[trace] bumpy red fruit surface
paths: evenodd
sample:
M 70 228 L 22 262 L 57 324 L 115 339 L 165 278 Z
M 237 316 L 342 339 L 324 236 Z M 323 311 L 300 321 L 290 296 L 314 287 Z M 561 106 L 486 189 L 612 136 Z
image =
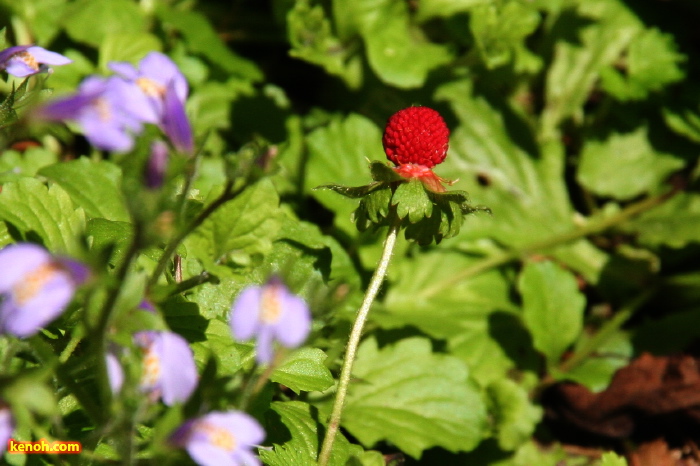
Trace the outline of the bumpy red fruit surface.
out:
M 406 108 L 397 112 L 389 118 L 383 136 L 383 146 L 388 159 L 396 165 L 413 164 L 421 165 L 430 168 L 444 161 L 448 149 L 449 135 L 449 130 L 443 119 L 437 111 L 427 107 L 416 106 Z

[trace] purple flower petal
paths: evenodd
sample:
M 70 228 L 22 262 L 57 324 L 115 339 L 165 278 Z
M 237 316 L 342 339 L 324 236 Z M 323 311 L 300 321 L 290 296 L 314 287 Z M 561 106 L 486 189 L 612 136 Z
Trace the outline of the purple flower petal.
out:
M 265 437 L 265 432 L 256 420 L 243 412 L 231 411 L 227 412 L 213 412 L 198 418 L 185 422 L 171 437 L 171 441 L 177 446 L 186 448 L 193 460 L 200 465 L 232 465 L 236 466 L 251 465 L 259 465 L 260 461 L 251 451 L 252 447 L 262 442 Z
M 106 367 L 110 388 L 113 394 L 116 394 L 120 392 L 124 381 L 124 371 L 116 355 L 109 351 L 105 356 Z
M 0 251 L 0 268 L 3 272 L 0 277 L 0 293 L 2 297 L 0 304 L 0 334 L 7 333 L 20 337 L 31 336 L 60 315 L 71 300 L 81 277 L 72 275 L 79 266 L 75 262 L 72 267 L 66 268 L 64 260 L 55 258 L 42 248 L 34 244 L 24 243 L 9 246 Z
M 290 293 L 286 293 L 283 306 L 285 307 L 286 312 L 282 313 L 276 325 L 276 336 L 282 345 L 292 348 L 297 347 L 303 343 L 309 334 L 311 327 L 311 317 L 309 309 L 304 300 Z
M 162 118 L 162 122 L 163 130 L 172 142 L 176 149 L 186 154 L 191 154 L 194 149 L 192 130 L 186 114 L 183 102 L 176 96 L 172 83 L 168 85 L 164 100 L 164 110 Z
M 10 410 L 10 408 L 2 403 L 0 403 L 0 455 L 4 452 L 7 447 L 8 442 L 10 438 L 11 438 L 15 428 L 15 421 Z
M 41 47 L 33 46 L 29 48 L 28 47 L 27 52 L 31 54 L 38 62 L 43 63 L 50 65 L 64 65 L 72 63 L 74 61 L 56 52 L 49 51 Z
M 132 64 L 128 62 L 111 62 L 108 64 L 108 68 L 123 77 L 129 80 L 134 80 L 138 78 L 138 72 Z
M 159 52 L 151 52 L 141 60 L 140 65 L 141 75 L 150 78 L 165 87 L 172 85 L 175 94 L 182 103 L 186 100 L 188 92 L 188 85 L 184 76 L 172 60 L 167 56 Z
M 243 290 L 238 297 L 233 305 L 230 322 L 233 334 L 236 339 L 243 340 L 248 340 L 254 336 L 259 326 L 259 316 L 262 287 L 252 286 Z

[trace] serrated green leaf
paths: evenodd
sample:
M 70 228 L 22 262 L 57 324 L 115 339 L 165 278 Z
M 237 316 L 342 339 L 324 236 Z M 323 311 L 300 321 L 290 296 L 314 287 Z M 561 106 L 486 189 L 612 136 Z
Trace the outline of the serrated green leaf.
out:
M 636 348 L 632 344 L 629 336 L 624 332 L 617 332 L 596 348 L 595 354 L 587 358 L 581 364 L 565 373 L 559 373 L 555 371 L 552 374 L 555 379 L 565 381 L 572 381 L 583 385 L 593 392 L 600 392 L 608 387 L 616 371 L 627 365 L 635 352 Z M 577 347 L 581 347 L 590 337 L 578 339 Z
M 33 178 L 24 178 L 15 182 L 4 183 L 0 196 L 0 219 L 12 224 L 26 235 L 34 234 L 39 236 L 50 250 L 69 254 L 78 252 L 77 240 L 84 230 L 85 226 L 85 214 L 81 207 L 76 209 L 68 194 L 59 185 L 53 185 L 49 188 L 39 181 Z
M 350 55 L 347 49 L 338 38 L 333 35 L 330 22 L 325 16 L 324 10 L 321 5 L 311 6 L 308 1 L 297 1 L 287 15 L 287 32 L 291 46 L 290 55 L 321 66 L 330 74 L 337 76 L 343 79 L 350 88 L 357 89 L 362 81 L 362 63 L 359 55 Z
M 205 56 L 213 63 L 230 73 L 243 78 L 255 81 L 260 80 L 263 76 L 259 68 L 251 61 L 236 54 L 222 42 L 212 25 L 202 13 L 195 11 L 172 10 L 162 5 L 156 12 L 167 28 L 173 28 L 181 32 L 186 41 L 188 49 L 195 53 L 199 53 Z
M 376 181 L 381 182 L 385 182 L 404 181 L 404 179 L 385 163 L 378 161 L 372 161 L 370 164 L 370 171 L 372 178 Z
M 700 200 L 700 194 L 689 192 L 679 194 L 662 205 L 641 215 L 625 226 L 625 230 L 637 234 L 641 243 L 652 246 L 666 245 L 675 248 L 681 248 L 690 243 L 700 243 Z
M 421 182 L 417 179 L 413 179 L 408 182 L 400 184 L 396 189 L 392 197 L 392 204 L 397 207 L 397 214 L 400 219 L 407 217 L 411 223 L 415 223 L 426 217 L 430 217 L 433 211 L 433 204 L 426 192 Z
M 600 466 L 628 466 L 628 463 L 625 458 L 616 454 L 615 452 L 609 451 L 602 454 Z
M 349 220 L 352 211 L 357 207 L 357 203 L 341 198 L 337 194 L 320 190 L 312 191 L 316 186 L 332 184 L 355 186 L 367 185 L 370 181 L 366 160 L 381 153 L 381 132 L 373 122 L 361 115 L 351 114 L 345 118 L 334 117 L 327 126 L 312 131 L 307 138 L 309 152 L 305 182 L 305 191 L 310 194 L 322 204 L 336 214 L 336 224 L 340 229 L 349 233 L 355 233 Z
M 272 374 L 269 380 L 285 385 L 298 394 L 302 391 L 324 391 L 334 384 L 334 380 L 329 370 L 324 363 L 327 357 L 322 350 L 314 348 L 302 348 L 289 355 L 280 366 L 278 366 Z
M 239 371 L 243 364 L 252 359 L 254 353 L 251 345 L 238 343 L 233 339 L 231 329 L 227 324 L 216 319 L 209 320 L 205 333 L 206 339 L 200 342 L 196 342 L 191 345 L 194 355 L 195 360 L 199 367 L 204 367 L 209 357 L 215 357 L 218 362 L 218 375 L 223 376 L 231 376 L 235 374 Z
M 516 314 L 517 308 L 508 298 L 509 284 L 499 272 L 492 271 L 455 282 L 450 280 L 462 271 L 475 263 L 475 259 L 443 248 L 438 248 L 395 263 L 392 267 L 390 278 L 392 286 L 388 291 L 383 306 L 373 314 L 373 319 L 383 328 L 414 326 L 434 338 L 447 341 L 450 353 L 459 357 L 467 363 L 474 378 L 482 385 L 486 385 L 498 379 L 516 364 L 521 367 L 528 367 L 527 358 L 535 355 Z
M 623 2 L 604 0 L 589 0 L 578 3 L 575 14 L 561 15 L 558 30 L 571 36 L 572 29 L 578 37 L 576 41 L 558 40 L 554 46 L 554 60 L 547 73 L 546 96 L 546 104 L 541 119 L 541 133 L 546 139 L 556 137 L 558 125 L 565 119 L 572 117 L 577 121 L 581 120 L 583 106 L 598 78 L 601 70 L 615 61 L 643 26 L 639 18 L 635 16 Z
M 540 23 L 540 15 L 533 7 L 516 2 L 509 2 L 501 5 L 494 3 L 474 7 L 471 11 L 471 19 L 469 23 L 478 50 L 487 67 L 492 69 L 514 61 L 514 68 L 518 71 L 536 71 L 541 65 L 541 59 L 529 51 L 524 42 L 525 38 L 534 32 Z
M 590 140 L 583 148 L 577 174 L 578 180 L 585 186 L 597 194 L 604 196 L 610 196 L 625 200 L 654 189 L 672 172 L 684 166 L 684 161 L 671 155 L 656 151 L 650 144 L 647 127 L 641 127 L 632 132 L 624 134 L 615 133 L 604 141 Z
M 68 192 L 76 204 L 84 208 L 87 214 L 92 217 L 101 217 L 108 220 L 125 222 L 131 220 L 120 188 L 121 178 L 121 169 L 112 163 L 105 161 L 93 161 L 86 158 L 80 158 L 73 161 L 54 164 L 40 169 L 39 174 L 48 178 L 59 185 Z
M 126 61 L 135 64 L 146 55 L 153 51 L 161 51 L 162 45 L 159 39 L 155 36 L 149 33 L 117 32 L 115 33 L 109 32 L 99 46 L 99 56 L 98 67 L 104 72 L 109 71 L 108 64 L 112 61 Z
M 128 0 L 79 0 L 68 5 L 64 25 L 67 33 L 73 40 L 99 47 L 104 40 L 111 34 L 138 34 L 144 32 L 146 27 L 146 19 L 142 14 L 137 4 Z
M 269 179 L 264 179 L 245 189 L 241 194 L 218 209 L 194 232 L 192 240 L 187 241 L 197 253 L 200 260 L 209 267 L 227 255 L 233 253 L 246 255 L 263 254 L 269 251 L 281 225 L 281 212 L 279 208 L 279 197 L 273 185 Z
M 545 355 L 549 364 L 554 365 L 558 362 L 563 353 L 576 339 L 580 334 L 583 327 L 583 313 L 586 302 L 585 298 L 578 290 L 578 285 L 575 277 L 568 271 L 551 261 L 527 263 L 519 278 L 518 287 L 523 299 L 523 321 L 532 335 L 534 347 Z
M 354 13 L 354 20 L 365 42 L 369 64 L 381 80 L 391 85 L 402 88 L 415 88 L 423 85 L 430 71 L 449 62 L 452 58 L 449 49 L 445 46 L 430 42 L 418 27 L 412 25 L 407 4 L 390 0 L 349 0 L 350 6 Z
M 111 265 L 120 264 L 124 258 L 126 253 L 133 238 L 134 228 L 131 223 L 113 221 L 102 218 L 94 218 L 87 221 L 86 233 L 92 250 L 103 250 L 108 247 L 113 247 L 109 261 Z
M 261 458 L 276 465 L 293 466 L 316 465 L 316 458 L 319 452 L 319 439 L 323 439 L 324 428 L 318 422 L 319 414 L 315 408 L 305 403 L 296 401 L 276 402 L 271 403 L 271 409 L 280 416 L 282 424 L 287 428 L 288 432 L 284 432 L 280 427 L 268 424 L 268 442 L 274 443 L 276 448 L 280 446 L 287 450 L 295 450 L 294 458 L 301 462 L 290 464 L 285 461 L 290 457 L 287 451 L 280 459 L 275 452 L 261 452 Z M 344 466 L 350 456 L 358 454 L 362 451 L 360 447 L 350 444 L 342 434 L 338 432 L 329 463 L 332 466 Z
M 388 440 L 412 457 L 419 458 L 424 450 L 438 445 L 452 452 L 472 450 L 486 435 L 486 409 L 480 392 L 469 378 L 466 365 L 455 357 L 433 353 L 429 339 L 411 338 L 402 340 L 393 345 L 380 350 L 375 339 L 370 338 L 359 347 L 353 375 L 358 381 L 351 385 L 342 425 L 365 445 L 372 445 L 381 440 Z
M 491 401 L 491 407 L 490 412 L 494 417 L 497 441 L 500 447 L 506 451 L 514 451 L 531 437 L 537 425 L 541 421 L 543 412 L 541 407 L 533 404 L 525 390 L 511 379 L 502 379 L 496 381 L 487 387 L 487 393 Z
M 604 89 L 622 101 L 642 99 L 647 97 L 649 93 L 661 90 L 665 86 L 682 80 L 685 74 L 679 65 L 685 60 L 685 56 L 677 52 L 677 48 L 672 35 L 662 33 L 657 28 L 645 30 L 634 38 L 628 49 L 625 73 L 623 74 L 613 67 L 609 67 L 603 70 L 601 83 Z
M 42 147 L 32 147 L 21 153 L 13 150 L 4 151 L 0 160 L 0 183 L 15 180 L 22 177 L 31 177 L 35 175 L 38 170 L 57 161 L 57 155 L 54 153 Z
M 550 141 L 537 146 L 531 129 L 525 122 L 515 118 L 506 119 L 507 107 L 501 111 L 485 98 L 474 94 L 471 83 L 459 81 L 441 87 L 436 93 L 437 99 L 448 100 L 459 120 L 459 125 L 452 133 L 448 157 L 441 167 L 448 177 L 466 176 L 461 183 L 468 183 L 466 189 L 475 203 L 488 206 L 493 212 L 492 216 L 480 215 L 469 218 L 469 228 L 459 236 L 461 240 L 481 240 L 485 234 L 502 244 L 517 248 L 574 230 L 574 215 L 564 177 L 564 148 L 559 141 Z M 591 282 L 597 282 L 607 259 L 605 254 L 584 239 L 547 252 L 575 269 Z M 479 174 L 489 180 L 486 187 L 478 183 L 473 174 Z

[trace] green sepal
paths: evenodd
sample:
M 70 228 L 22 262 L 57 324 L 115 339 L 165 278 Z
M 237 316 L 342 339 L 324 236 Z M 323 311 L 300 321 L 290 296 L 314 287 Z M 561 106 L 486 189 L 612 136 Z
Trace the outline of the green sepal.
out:
M 459 232 L 465 215 L 481 211 L 491 213 L 490 209 L 471 205 L 466 192 L 460 191 L 435 192 L 429 189 L 417 178 L 407 179 L 400 176 L 392 168 L 381 162 L 375 161 L 370 163 L 370 172 L 374 181 L 366 186 L 348 187 L 336 184 L 320 186 L 315 189 L 329 189 L 349 198 L 360 199 L 359 207 L 353 212 L 353 219 L 359 231 L 363 232 L 371 228 L 375 230 L 381 227 L 390 225 L 395 214 L 401 222 L 401 227 L 405 229 L 406 239 L 415 241 L 421 245 L 427 245 L 433 242 L 438 243 L 443 239 L 456 236 Z

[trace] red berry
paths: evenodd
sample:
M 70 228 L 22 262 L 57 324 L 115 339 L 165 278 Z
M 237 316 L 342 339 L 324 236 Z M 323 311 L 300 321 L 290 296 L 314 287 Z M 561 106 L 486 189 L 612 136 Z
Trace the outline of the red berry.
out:
M 444 161 L 448 149 L 449 135 L 449 130 L 443 119 L 437 111 L 427 107 L 417 106 L 405 108 L 397 112 L 389 118 L 383 136 L 383 146 L 388 159 L 396 165 L 417 164 L 430 168 Z

